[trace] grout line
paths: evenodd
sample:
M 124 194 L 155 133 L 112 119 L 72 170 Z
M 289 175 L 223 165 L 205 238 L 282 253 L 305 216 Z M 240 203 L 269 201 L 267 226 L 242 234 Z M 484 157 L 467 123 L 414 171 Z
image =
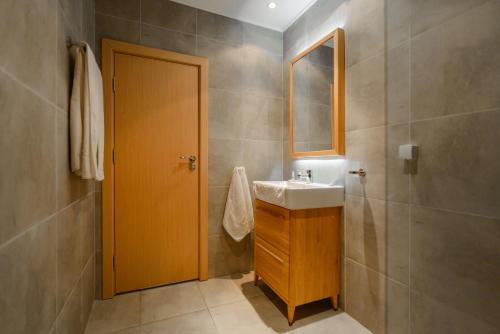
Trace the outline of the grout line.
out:
M 408 333 L 411 334 L 411 284 L 412 252 L 412 235 L 411 231 L 412 201 L 412 175 L 410 174 L 408 178 L 409 190 L 409 197 L 408 220 L 407 225 L 408 223 Z M 408 106 L 408 127 L 409 143 L 412 143 L 412 128 L 411 124 L 412 106 L 411 100 L 412 96 L 411 92 L 412 92 L 412 50 L 411 27 L 411 23 L 408 28 L 409 30 L 410 39 L 408 41 L 408 59 L 409 57 L 408 67 L 409 79 L 410 77 L 408 88 L 409 99 Z
M 435 120 L 445 119 L 464 116 L 479 114 L 479 113 L 496 112 L 500 111 L 500 108 L 496 107 L 498 108 L 489 108 L 485 109 L 475 110 L 468 112 L 463 112 L 454 114 L 444 115 L 433 117 L 426 118 L 415 120 L 410 120 L 410 124 Z
M 118 16 L 102 12 L 96 11 L 95 12 L 95 16 L 100 15 L 98 16 L 103 16 L 112 18 L 125 21 L 132 23 L 139 23 L 140 25 L 140 19 L 138 20 L 131 19 Z
M 408 284 L 397 280 L 388 276 L 384 273 L 378 271 L 370 267 L 351 258 L 347 256 L 345 256 L 346 260 L 350 261 L 353 263 L 363 267 L 370 271 L 377 274 L 381 276 L 385 279 L 392 282 L 405 287 L 408 287 Z
M 21 86 L 25 89 L 27 90 L 38 98 L 52 107 L 58 109 L 58 108 L 57 104 L 53 102 L 48 99 L 23 82 L 14 75 L 12 74 L 6 69 L 2 66 L 0 68 L 0 72 L 1 72 L 7 76 L 13 81 Z
M 14 242 L 21 237 L 28 233 L 32 230 L 48 222 L 64 211 L 68 209 L 72 206 L 81 201 L 81 197 L 65 207 L 40 220 L 36 222 L 32 225 L 21 231 L 11 238 L 7 240 L 3 243 L 0 246 L 0 250 Z

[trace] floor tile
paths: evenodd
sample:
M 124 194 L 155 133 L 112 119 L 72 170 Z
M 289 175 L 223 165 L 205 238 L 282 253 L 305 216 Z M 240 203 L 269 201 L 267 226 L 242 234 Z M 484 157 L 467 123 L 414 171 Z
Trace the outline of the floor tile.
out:
M 238 301 L 244 300 L 244 295 L 237 287 L 229 277 L 223 277 L 221 278 L 216 278 L 205 281 L 199 283 L 199 287 L 203 296 L 208 307 L 218 306 L 219 305 L 231 303 Z
M 94 334 L 109 333 L 123 329 L 139 325 L 140 321 L 140 294 L 136 292 L 116 296 L 112 299 L 106 300 L 100 300 L 95 302 L 89 319 L 85 333 L 88 334 Z
M 253 271 L 249 273 L 237 274 L 229 275 L 235 285 L 242 291 L 243 295 L 247 298 L 263 295 L 263 292 L 261 286 L 254 286 L 254 273 Z
M 208 310 L 196 311 L 198 312 L 191 313 L 161 321 L 143 325 L 141 329 L 141 334 L 217 334 L 216 328 Z
M 326 318 L 303 327 L 298 329 L 297 332 L 299 334 L 328 334 L 332 333 L 353 334 L 370 334 L 371 332 L 351 317 L 346 313 L 342 312 L 331 317 Z
M 144 323 L 165 319 L 175 316 L 205 309 L 206 307 L 201 294 L 197 286 L 198 282 L 187 282 L 153 289 L 145 290 L 141 292 L 142 301 L 141 306 L 141 322 Z

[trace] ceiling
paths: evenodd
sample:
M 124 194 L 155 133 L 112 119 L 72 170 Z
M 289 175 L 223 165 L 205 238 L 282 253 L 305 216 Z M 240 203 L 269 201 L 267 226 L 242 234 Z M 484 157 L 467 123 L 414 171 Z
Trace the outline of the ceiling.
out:
M 242 21 L 251 23 L 268 28 L 280 31 L 284 31 L 292 23 L 317 0 L 173 0 L 176 2 L 232 18 Z M 267 5 L 272 1 L 278 5 L 275 9 L 269 9 Z

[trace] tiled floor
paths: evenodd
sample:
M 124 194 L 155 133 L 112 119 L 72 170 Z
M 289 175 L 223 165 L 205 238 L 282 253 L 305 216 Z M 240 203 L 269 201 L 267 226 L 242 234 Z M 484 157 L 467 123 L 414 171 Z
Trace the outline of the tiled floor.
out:
M 354 334 L 369 334 L 370 332 L 344 312 L 333 312 L 328 301 L 315 303 L 297 308 L 295 324 L 289 328 L 286 316 L 286 305 L 267 287 L 261 282 L 257 288 L 253 284 L 253 273 L 217 278 L 202 282 L 189 282 L 120 295 L 111 300 L 95 302 L 86 330 L 86 334 L 106 334 L 110 333 L 123 334 L 175 334 L 224 334 L 228 333 L 245 334 L 277 333 L 324 334 L 331 333 Z

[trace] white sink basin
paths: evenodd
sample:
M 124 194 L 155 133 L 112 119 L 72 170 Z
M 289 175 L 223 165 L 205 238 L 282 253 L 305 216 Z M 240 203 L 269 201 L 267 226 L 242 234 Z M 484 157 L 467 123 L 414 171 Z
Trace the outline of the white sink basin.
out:
M 344 206 L 344 186 L 332 186 L 323 184 L 288 181 L 253 181 L 253 187 L 254 193 L 256 198 L 269 203 L 274 204 L 292 210 Z

